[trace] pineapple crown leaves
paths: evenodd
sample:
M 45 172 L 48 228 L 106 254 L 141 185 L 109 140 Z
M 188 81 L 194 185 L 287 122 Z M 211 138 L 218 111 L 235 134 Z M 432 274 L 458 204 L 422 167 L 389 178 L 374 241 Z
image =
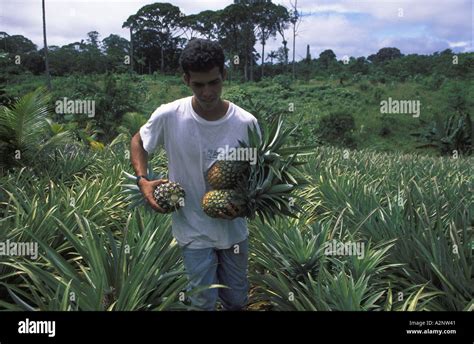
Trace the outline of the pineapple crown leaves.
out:
M 123 189 L 121 193 L 128 195 L 125 199 L 126 202 L 132 202 L 128 205 L 129 210 L 141 205 L 148 205 L 144 198 L 141 192 L 139 187 L 136 185 L 136 181 L 137 177 L 123 170 L 123 174 L 128 181 L 133 183 L 131 184 L 127 184 L 125 183 L 121 185 L 122 189 Z M 152 168 L 150 163 L 148 163 L 147 170 L 147 179 L 152 180 L 161 179 L 164 177 L 163 174 L 155 174 Z M 151 211 L 151 207 L 148 206 L 145 208 Z
M 309 183 L 298 167 L 306 163 L 297 159 L 303 155 L 314 154 L 316 146 L 285 146 L 287 141 L 297 128 L 289 129 L 283 129 L 283 121 L 281 117 L 269 125 L 264 124 L 261 135 L 256 125 L 248 126 L 248 143 L 239 141 L 241 147 L 257 149 L 257 163 L 249 167 L 249 178 L 243 180 L 237 185 L 236 190 L 246 206 L 248 217 L 253 219 L 257 214 L 262 221 L 273 219 L 278 215 L 284 215 L 297 218 L 296 214 L 304 211 L 292 201 L 301 197 L 291 196 L 295 189 Z
M 259 156 L 263 156 L 265 160 L 272 161 L 276 158 L 281 157 L 285 157 L 293 154 L 297 154 L 297 156 L 314 154 L 314 150 L 317 146 L 316 145 L 294 146 L 290 146 L 282 147 L 293 133 L 298 129 L 297 125 L 291 129 L 283 129 L 283 123 L 282 116 L 279 116 L 278 119 L 269 125 L 263 123 L 262 128 L 262 135 L 260 136 L 259 130 L 255 124 L 250 125 L 247 127 L 248 139 L 248 144 L 240 141 L 239 142 L 242 147 L 249 147 L 258 149 Z
M 147 168 L 147 179 L 152 180 L 162 179 L 165 176 L 162 174 L 161 173 L 157 174 L 156 175 L 152 168 L 150 163 L 148 163 Z M 123 171 L 124 176 L 131 181 L 136 182 L 137 177 L 125 171 Z

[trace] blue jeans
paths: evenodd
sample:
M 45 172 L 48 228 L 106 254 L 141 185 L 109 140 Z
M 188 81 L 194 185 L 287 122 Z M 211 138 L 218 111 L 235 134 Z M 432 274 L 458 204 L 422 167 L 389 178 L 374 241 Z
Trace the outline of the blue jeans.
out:
M 184 261 L 184 265 L 189 278 L 189 289 L 191 290 L 198 286 L 204 286 L 218 283 L 225 285 L 230 288 L 212 288 L 190 296 L 192 305 L 201 309 L 210 311 L 215 310 L 217 298 L 219 297 L 225 310 L 241 310 L 247 303 L 249 286 L 247 277 L 248 259 L 248 239 L 243 241 L 232 246 L 228 249 L 219 250 L 214 248 L 198 249 L 190 249 L 186 247 L 181 248 Z

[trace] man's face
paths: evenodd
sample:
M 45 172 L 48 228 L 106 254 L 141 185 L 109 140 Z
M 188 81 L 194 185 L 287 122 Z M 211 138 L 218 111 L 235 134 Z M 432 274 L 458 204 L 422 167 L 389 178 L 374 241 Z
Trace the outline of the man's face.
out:
M 222 76 L 218 67 L 215 67 L 207 72 L 189 72 L 189 77 L 185 74 L 183 75 L 183 79 L 187 86 L 191 88 L 198 103 L 204 110 L 211 110 L 220 104 L 220 98 L 222 91 L 223 82 L 225 79 L 226 73 L 225 69 Z

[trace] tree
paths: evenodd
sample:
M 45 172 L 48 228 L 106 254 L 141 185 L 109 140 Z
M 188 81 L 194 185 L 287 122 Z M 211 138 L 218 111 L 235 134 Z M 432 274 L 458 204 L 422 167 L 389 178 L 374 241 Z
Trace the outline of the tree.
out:
M 364 75 L 368 74 L 369 70 L 369 66 L 365 58 L 366 57 L 359 57 L 355 60 L 352 56 L 349 63 L 349 69 L 352 74 L 355 74 L 360 73 Z
M 47 42 L 46 29 L 45 8 L 45 0 L 42 0 L 42 6 L 43 26 L 43 31 L 44 47 L 45 67 L 46 76 L 47 80 L 47 85 L 49 91 L 50 89 L 50 92 L 52 88 L 51 83 L 51 78 L 49 69 L 48 52 Z
M 9 35 L 5 32 L 0 32 L 1 37 L 0 42 L 0 50 L 8 53 L 18 55 L 31 53 L 36 51 L 37 47 L 31 40 L 21 35 Z
M 112 34 L 105 38 L 102 42 L 107 61 L 107 70 L 119 70 L 123 68 L 125 60 L 125 56 L 129 55 L 130 47 L 130 42 L 123 38 L 114 34 Z
M 369 58 L 367 59 L 376 64 L 378 64 L 394 59 L 399 58 L 403 56 L 401 53 L 399 49 L 391 47 L 387 47 L 379 50 L 375 55 L 373 54 L 368 57 Z
M 137 16 L 138 15 L 130 15 L 127 20 L 123 23 L 122 28 L 129 28 L 130 32 L 130 69 L 132 73 L 134 70 L 134 58 L 133 31 L 138 27 Z
M 334 52 L 330 49 L 327 49 L 320 53 L 319 58 L 319 63 L 323 69 L 328 69 L 330 65 L 336 62 L 336 56 Z
M 288 11 L 284 6 L 278 5 L 277 8 L 277 12 L 280 19 L 277 23 L 277 31 L 280 35 L 282 38 L 282 42 L 283 46 L 281 52 L 282 50 L 284 58 L 283 60 L 285 67 L 288 65 L 288 53 L 289 49 L 287 47 L 287 43 L 288 43 L 285 37 L 285 32 L 289 27 L 290 19 L 290 15 Z
M 196 15 L 196 29 L 201 35 L 207 39 L 212 40 L 216 39 L 217 37 L 219 23 L 218 23 L 221 10 L 215 11 L 210 10 L 206 10 L 201 12 Z
M 50 71 L 52 75 L 59 76 L 74 73 L 86 73 L 90 70 L 82 68 L 84 67 L 85 60 L 81 58 L 81 42 L 75 42 L 70 44 L 59 47 L 52 46 L 49 48 L 50 52 Z
M 188 41 L 193 39 L 199 32 L 198 15 L 196 14 L 191 14 L 193 15 L 188 15 L 182 18 L 181 25 L 181 26 L 184 30 L 184 33 Z M 188 35 L 189 32 L 189 37 Z
M 216 38 L 217 28 L 218 12 L 210 10 L 206 10 L 199 13 L 186 16 L 182 18 L 181 26 L 184 30 L 187 39 L 190 40 L 195 37 L 199 35 L 209 40 L 212 40 Z
M 100 73 L 104 71 L 106 63 L 103 55 L 101 51 L 101 44 L 99 38 L 100 34 L 96 31 L 92 31 L 87 33 L 87 38 L 85 44 L 81 44 L 81 47 L 83 50 L 80 55 L 81 59 L 81 67 L 86 74 L 91 73 Z
M 270 59 L 270 64 L 274 65 L 273 64 L 273 59 L 276 59 L 278 56 L 276 51 L 271 51 L 271 52 L 267 54 L 267 60 Z
M 290 22 L 292 23 L 293 27 L 293 53 L 292 70 L 292 74 L 293 80 L 295 77 L 295 56 L 296 52 L 295 47 L 296 38 L 299 25 L 301 22 L 301 17 L 297 9 L 297 0 L 295 0 L 294 4 L 290 1 L 292 8 L 290 16 Z
M 1 70 L 6 74 L 20 74 L 28 70 L 35 74 L 39 74 L 44 71 L 44 61 L 42 56 L 38 53 L 36 45 L 29 39 L 21 35 L 9 35 L 5 32 L 0 32 L 0 52 L 2 52 L 2 56 L 0 63 Z M 21 58 L 21 63 L 17 65 L 17 55 Z
M 288 55 L 289 49 L 284 46 L 283 46 L 279 48 L 278 49 L 276 52 L 276 56 L 278 63 L 282 64 L 285 66 L 287 66 L 288 62 Z
M 261 76 L 263 79 L 264 73 L 264 66 L 265 46 L 266 42 L 271 36 L 275 36 L 277 31 L 278 27 L 277 23 L 282 20 L 281 15 L 281 11 L 278 10 L 278 6 L 270 2 L 259 2 L 253 6 L 256 19 L 255 24 L 258 30 L 258 37 L 262 45 L 261 64 Z
M 231 61 L 232 68 L 243 69 L 244 79 L 246 81 L 253 79 L 252 67 L 255 59 L 254 51 L 254 47 L 256 40 L 254 29 L 254 25 L 251 21 L 251 9 L 245 4 L 240 3 L 230 5 L 224 8 L 219 14 L 219 26 L 218 30 L 220 39 L 219 42 L 227 53 Z M 234 63 L 237 59 L 238 64 Z
M 100 49 L 100 45 L 99 34 L 97 31 L 92 31 L 87 33 L 88 38 L 87 39 L 87 43 L 92 47 L 99 50 Z
M 160 64 L 160 71 L 164 73 L 165 65 L 165 48 L 176 45 L 176 38 L 183 34 L 182 23 L 182 18 L 184 17 L 179 8 L 168 3 L 157 3 L 144 6 L 134 15 L 129 17 L 122 27 L 126 27 L 131 29 L 130 35 L 131 42 L 135 38 L 139 42 L 141 50 L 149 66 L 151 72 L 151 64 L 156 58 L 155 47 L 159 48 Z M 179 35 L 177 31 L 181 31 Z

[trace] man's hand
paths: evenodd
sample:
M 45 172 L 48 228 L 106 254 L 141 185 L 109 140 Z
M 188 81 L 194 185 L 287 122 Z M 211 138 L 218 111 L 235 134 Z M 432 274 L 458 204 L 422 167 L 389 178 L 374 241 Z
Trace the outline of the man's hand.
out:
M 218 213 L 219 217 L 220 218 L 228 220 L 232 220 L 240 216 L 239 214 L 229 203 L 226 208 L 227 208 L 227 212 L 231 215 L 227 215 L 221 211 L 221 212 Z
M 162 179 L 149 181 L 143 178 L 139 181 L 139 186 L 142 193 L 144 197 L 146 202 L 151 206 L 151 208 L 160 213 L 166 213 L 166 211 L 159 206 L 155 199 L 153 195 L 154 191 L 157 186 L 168 182 L 168 180 L 166 179 Z

